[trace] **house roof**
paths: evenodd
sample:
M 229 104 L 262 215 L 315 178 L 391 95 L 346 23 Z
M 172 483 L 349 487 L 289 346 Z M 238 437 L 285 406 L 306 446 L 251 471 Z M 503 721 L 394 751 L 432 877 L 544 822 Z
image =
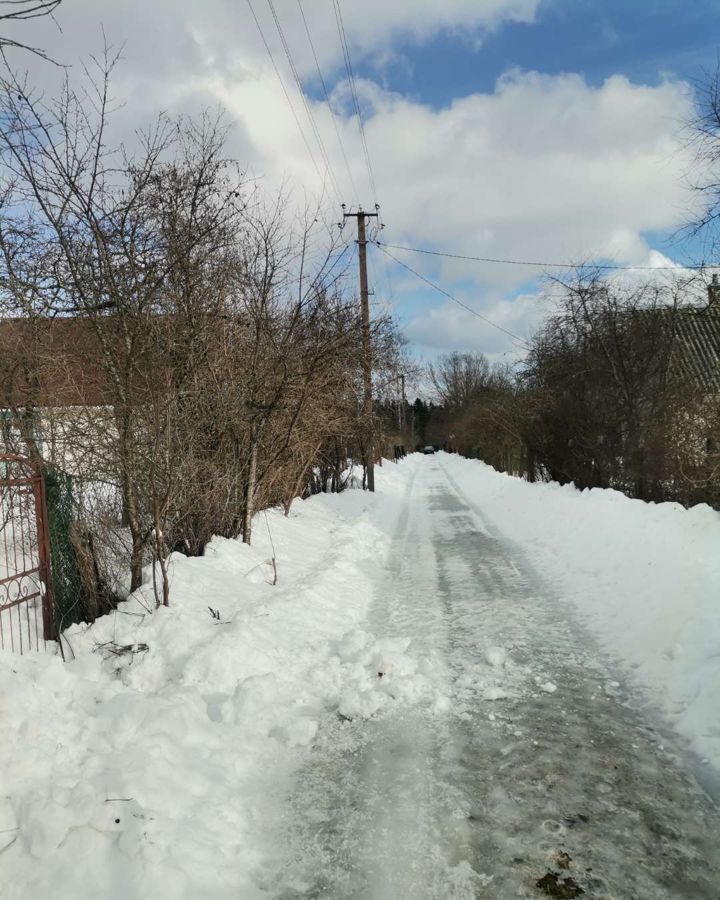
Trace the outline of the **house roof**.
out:
M 53 319 L 0 319 L 0 408 L 23 407 L 29 405 L 51 407 L 74 406 L 101 406 L 107 404 L 107 380 L 101 365 L 98 339 L 93 322 L 84 318 L 57 317 Z
M 679 371 L 705 390 L 720 392 L 720 306 L 714 304 L 705 308 L 688 307 L 673 311 L 673 317 L 676 345 L 675 355 Z
M 115 358 L 119 365 L 127 357 L 118 318 L 110 315 L 96 318 L 67 316 L 0 319 L 0 409 L 22 408 L 31 405 L 42 407 L 64 407 L 73 406 L 96 407 L 113 405 L 115 398 L 101 343 L 116 350 Z M 172 356 L 165 353 L 172 344 L 174 335 L 169 327 L 175 317 L 158 315 L 136 327 L 135 335 L 142 346 L 136 348 L 132 355 L 132 373 L 134 377 L 134 398 L 155 379 L 162 364 L 172 368 Z M 237 343 L 240 327 L 244 334 L 245 326 L 234 319 L 223 317 L 222 323 L 227 339 Z M 151 361 L 147 351 L 151 348 L 158 355 Z

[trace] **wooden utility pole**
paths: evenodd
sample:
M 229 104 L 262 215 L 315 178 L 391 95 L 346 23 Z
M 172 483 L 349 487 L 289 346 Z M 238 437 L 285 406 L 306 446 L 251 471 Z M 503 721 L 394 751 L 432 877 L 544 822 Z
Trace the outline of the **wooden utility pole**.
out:
M 361 209 L 356 213 L 350 213 L 344 212 L 344 218 L 355 218 L 357 222 L 359 270 L 362 328 L 363 379 L 364 383 L 363 416 L 368 426 L 371 427 L 373 408 L 372 383 L 372 351 L 371 340 L 366 248 L 367 244 L 366 235 L 366 218 L 378 218 L 378 212 L 368 213 Z M 366 450 L 367 456 L 365 463 L 367 476 L 367 489 L 374 492 L 375 488 L 374 477 L 374 445 L 370 434 L 370 447 Z

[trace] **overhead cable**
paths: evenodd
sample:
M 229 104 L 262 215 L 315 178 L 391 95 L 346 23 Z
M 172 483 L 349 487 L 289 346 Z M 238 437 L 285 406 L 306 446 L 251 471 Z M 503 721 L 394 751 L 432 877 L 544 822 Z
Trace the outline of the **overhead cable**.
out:
M 373 201 L 377 203 L 377 190 L 369 152 L 363 115 L 357 92 L 356 82 L 352 65 L 342 13 L 340 0 L 333 0 L 333 4 L 338 32 L 352 99 L 357 119 L 362 149 L 366 164 Z
M 549 269 L 561 268 L 570 269 L 583 269 L 583 264 L 565 262 L 561 263 L 521 260 L 515 259 L 483 257 L 398 245 L 376 242 L 379 247 L 405 251 L 420 254 L 460 260 L 509 265 L 538 267 Z M 714 268 L 720 268 L 720 264 L 684 265 L 672 266 L 622 265 L 612 264 L 592 263 L 587 267 L 605 270 L 631 271 L 635 270 L 656 271 L 675 271 L 682 269 L 697 271 Z
M 297 0 L 298 5 L 302 18 L 309 43 L 314 59 L 317 72 L 332 119 L 333 124 L 344 162 L 355 201 L 359 203 L 359 195 L 354 180 L 337 120 L 330 98 L 326 83 L 324 79 L 315 47 L 304 11 L 302 4 L 302 0 Z
M 246 1 L 271 62 L 295 121 L 318 177 L 319 181 L 324 185 L 325 181 L 315 158 L 314 154 L 303 129 L 290 96 L 286 88 L 280 72 L 252 4 L 251 0 Z
M 310 105 L 305 95 L 300 77 L 288 42 L 276 11 L 273 0 L 267 0 L 268 5 L 281 41 L 285 54 L 313 133 L 326 169 L 339 203 L 342 203 L 342 196 L 327 152 Z
M 410 266 L 400 260 L 386 249 L 387 245 L 381 244 L 375 240 L 375 245 L 384 253 L 398 264 L 413 274 L 419 279 L 432 288 L 442 294 L 474 316 L 482 320 L 497 330 L 502 332 L 521 344 L 522 348 L 529 349 L 525 339 L 493 321 L 476 310 L 469 306 L 449 292 L 421 274 Z

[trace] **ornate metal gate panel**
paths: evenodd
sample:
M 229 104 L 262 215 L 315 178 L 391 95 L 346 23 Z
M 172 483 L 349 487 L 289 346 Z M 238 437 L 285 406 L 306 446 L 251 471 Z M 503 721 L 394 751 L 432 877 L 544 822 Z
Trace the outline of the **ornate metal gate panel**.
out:
M 50 576 L 49 537 L 43 475 L 29 460 L 16 456 L 0 455 L 0 648 L 20 653 L 44 648 L 44 642 L 54 639 L 52 591 Z

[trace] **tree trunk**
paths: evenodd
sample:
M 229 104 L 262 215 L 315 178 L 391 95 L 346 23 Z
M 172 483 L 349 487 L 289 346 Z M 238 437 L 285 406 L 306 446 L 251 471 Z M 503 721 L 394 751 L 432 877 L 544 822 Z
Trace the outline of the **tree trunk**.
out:
M 170 589 L 166 558 L 167 552 L 165 544 L 159 500 L 155 497 L 153 506 L 155 538 L 155 548 L 156 564 L 160 566 L 162 581 L 162 605 L 169 606 L 169 597 Z M 156 606 L 160 606 L 160 599 L 156 590 Z
M 130 592 L 137 590 L 142 584 L 143 552 L 143 543 L 138 537 L 136 533 L 131 526 L 132 543 L 131 560 L 130 565 L 131 577 Z
M 136 512 L 136 504 L 126 483 L 123 487 L 124 508 L 127 515 L 127 520 L 131 535 L 132 546 L 131 550 L 130 569 L 131 579 L 130 590 L 135 592 L 142 584 L 142 576 L 144 543 Z
M 36 440 L 35 426 L 36 420 L 36 412 L 33 404 L 29 404 L 20 414 L 18 418 L 18 424 L 22 439 L 27 447 L 29 457 L 35 465 L 41 466 L 44 462 L 41 452 Z
M 242 541 L 248 545 L 251 543 L 252 521 L 252 517 L 254 513 L 254 507 L 257 473 L 257 461 L 258 453 L 259 433 L 257 429 L 253 428 L 249 457 L 248 471 L 244 495 L 242 530 Z
M 534 450 L 530 447 L 526 445 L 527 463 L 527 475 L 529 483 L 534 483 L 536 480 L 536 474 L 535 455 Z

